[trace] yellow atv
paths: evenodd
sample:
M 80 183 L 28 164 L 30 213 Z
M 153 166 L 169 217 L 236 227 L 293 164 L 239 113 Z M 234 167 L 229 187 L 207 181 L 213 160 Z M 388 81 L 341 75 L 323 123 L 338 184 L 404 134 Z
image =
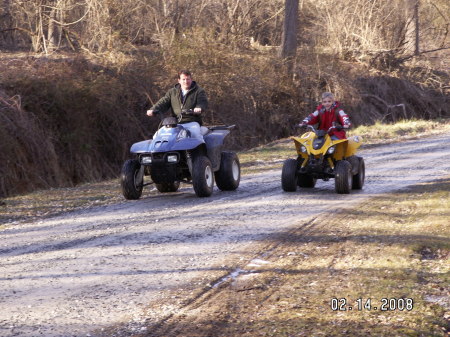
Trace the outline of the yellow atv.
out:
M 298 156 L 297 159 L 286 159 L 283 165 L 281 179 L 283 191 L 292 192 L 296 191 L 297 186 L 305 188 L 314 188 L 317 179 L 321 179 L 327 181 L 331 178 L 335 178 L 335 191 L 340 194 L 349 194 L 351 189 L 362 189 L 365 178 L 365 165 L 362 157 L 356 156 L 356 152 L 362 142 L 361 136 L 353 136 L 347 139 L 332 140 L 329 133 L 334 128 L 334 126 L 327 130 L 316 130 L 313 126 L 307 125 L 311 131 L 305 133 L 299 137 L 291 137 L 295 144 Z

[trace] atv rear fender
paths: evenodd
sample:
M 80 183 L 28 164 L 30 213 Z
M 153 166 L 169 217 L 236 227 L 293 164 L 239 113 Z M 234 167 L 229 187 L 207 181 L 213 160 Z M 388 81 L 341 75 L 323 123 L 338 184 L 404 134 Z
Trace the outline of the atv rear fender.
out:
M 220 168 L 222 148 L 223 149 L 224 140 L 234 126 L 235 125 L 230 126 L 222 126 L 210 127 L 211 132 L 204 136 L 204 140 L 206 144 L 207 151 L 207 155 L 211 162 L 213 171 L 218 171 Z
M 345 155 L 345 157 L 349 157 L 356 154 L 357 150 L 361 145 L 363 140 L 362 141 L 362 137 L 358 136 L 353 136 L 349 138 L 348 139 L 348 144 L 347 149 Z

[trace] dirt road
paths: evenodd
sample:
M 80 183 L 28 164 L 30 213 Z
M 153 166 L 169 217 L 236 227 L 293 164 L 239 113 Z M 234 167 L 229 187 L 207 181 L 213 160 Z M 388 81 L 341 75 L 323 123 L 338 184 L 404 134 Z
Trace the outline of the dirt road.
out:
M 236 276 L 245 265 L 261 263 L 272 239 L 326 212 L 334 212 L 344 207 L 352 207 L 372 196 L 391 192 L 412 184 L 436 179 L 450 174 L 450 135 L 424 139 L 366 149 L 360 153 L 366 160 L 366 184 L 363 190 L 346 195 L 337 195 L 334 191 L 334 181 L 318 181 L 316 188 L 289 193 L 282 192 L 280 185 L 281 162 L 280 169 L 243 177 L 238 192 L 215 192 L 212 197 L 198 199 L 190 186 L 186 186 L 176 193 L 162 194 L 148 190 L 139 201 L 127 202 L 80 212 L 71 213 L 33 223 L 10 224 L 0 231 L 0 336 L 111 336 L 113 331 L 120 331 L 121 337 L 146 331 L 148 325 L 163 324 L 164 320 L 194 299 L 216 288 L 225 280 Z M 119 330 L 111 329 L 115 324 Z

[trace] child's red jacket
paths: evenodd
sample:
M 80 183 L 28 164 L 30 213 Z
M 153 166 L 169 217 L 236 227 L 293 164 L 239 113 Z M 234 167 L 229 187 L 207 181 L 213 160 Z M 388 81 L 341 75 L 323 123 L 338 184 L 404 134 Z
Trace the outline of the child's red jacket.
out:
M 317 107 L 316 110 L 303 120 L 303 123 L 310 125 L 319 124 L 319 130 L 328 130 L 333 124 L 337 126 L 341 126 L 345 128 L 349 128 L 351 126 L 351 122 L 349 117 L 339 105 L 339 102 L 336 101 L 327 112 L 325 108 L 322 104 Z M 334 129 L 330 132 L 330 136 L 334 135 L 335 136 L 340 139 L 346 139 L 346 134 L 344 129 L 340 130 Z

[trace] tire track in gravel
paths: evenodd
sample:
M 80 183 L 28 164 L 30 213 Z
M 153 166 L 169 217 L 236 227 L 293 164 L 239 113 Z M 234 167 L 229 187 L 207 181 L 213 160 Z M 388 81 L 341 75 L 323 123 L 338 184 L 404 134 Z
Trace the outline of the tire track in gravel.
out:
M 282 192 L 280 185 L 281 168 L 254 175 L 243 177 L 240 188 L 234 192 L 221 192 L 216 189 L 211 198 L 200 199 L 195 196 L 191 187 L 183 187 L 178 193 L 160 194 L 145 191 L 142 200 L 122 203 L 81 212 L 75 212 L 32 223 L 10 225 L 0 232 L 0 302 L 0 336 L 84 336 L 88 333 L 107 336 L 110 325 L 127 322 L 122 336 L 135 333 L 150 323 L 162 322 L 188 303 L 207 295 L 213 284 L 228 277 L 257 256 L 267 253 L 279 235 L 285 235 L 293 228 L 303 227 L 306 232 L 320 231 L 314 225 L 306 225 L 318 215 L 354 206 L 372 196 L 391 192 L 416 183 L 433 180 L 450 173 L 449 149 L 445 146 L 450 140 L 448 135 L 426 140 L 417 140 L 366 149 L 360 152 L 366 161 L 367 177 L 364 189 L 348 195 L 337 195 L 334 191 L 334 181 L 319 181 L 316 188 L 289 193 Z M 148 303 L 158 303 L 158 310 L 148 311 Z

